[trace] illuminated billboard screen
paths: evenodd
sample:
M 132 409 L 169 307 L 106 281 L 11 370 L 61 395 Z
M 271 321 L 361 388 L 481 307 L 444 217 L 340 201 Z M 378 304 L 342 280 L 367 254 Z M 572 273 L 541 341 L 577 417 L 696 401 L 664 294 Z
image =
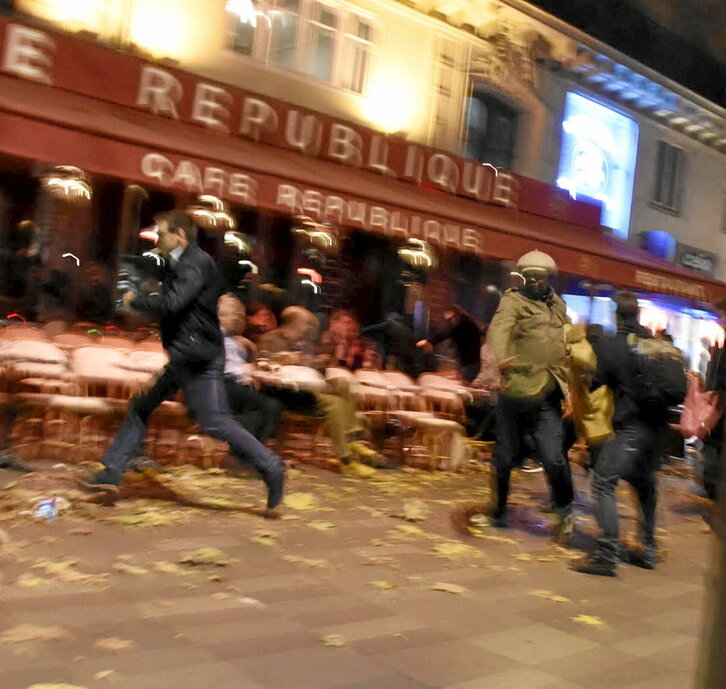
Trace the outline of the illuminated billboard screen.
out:
M 592 199 L 602 204 L 601 224 L 611 228 L 618 237 L 627 238 L 628 234 L 637 151 L 638 125 L 629 117 L 574 92 L 567 92 L 562 127 L 562 142 L 559 168 L 556 185 L 570 192 L 572 198 Z

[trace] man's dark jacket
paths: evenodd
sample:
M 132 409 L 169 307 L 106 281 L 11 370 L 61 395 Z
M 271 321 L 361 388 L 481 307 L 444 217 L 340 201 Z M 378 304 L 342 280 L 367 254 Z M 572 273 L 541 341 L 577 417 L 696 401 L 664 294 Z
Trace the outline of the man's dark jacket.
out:
M 669 410 L 665 409 L 661 413 L 646 419 L 634 398 L 632 387 L 637 371 L 636 357 L 627 342 L 628 335 L 633 334 L 642 339 L 652 338 L 651 332 L 634 320 L 620 322 L 616 335 L 599 338 L 593 344 L 597 359 L 597 373 L 592 387 L 606 385 L 613 391 L 614 405 L 613 425 L 616 430 L 635 420 L 640 420 L 652 425 L 658 425 L 665 422 Z
M 176 264 L 167 268 L 159 294 L 138 295 L 132 302 L 133 308 L 150 314 L 157 318 L 160 325 L 162 341 L 173 365 L 186 365 L 203 364 L 223 355 L 223 341 L 217 315 L 217 301 L 222 292 L 222 277 L 213 258 L 195 244 L 190 244 L 182 254 Z
M 448 339 L 452 341 L 458 359 L 461 366 L 480 365 L 481 332 L 479 328 L 475 322 L 463 315 L 458 322 L 452 319 L 444 327 L 429 338 L 430 344 L 435 345 Z

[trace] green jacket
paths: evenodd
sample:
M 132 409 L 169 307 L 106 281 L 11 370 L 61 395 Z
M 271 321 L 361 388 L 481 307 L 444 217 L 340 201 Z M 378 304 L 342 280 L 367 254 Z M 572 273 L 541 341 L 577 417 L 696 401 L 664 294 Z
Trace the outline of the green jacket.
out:
M 550 297 L 545 301 L 532 300 L 514 288 L 505 292 L 488 329 L 487 339 L 498 361 L 502 374 L 502 393 L 508 396 L 522 398 L 533 398 L 548 395 L 558 384 L 563 394 L 567 394 L 566 352 L 564 337 L 564 326 L 567 321 L 565 302 L 551 290 Z

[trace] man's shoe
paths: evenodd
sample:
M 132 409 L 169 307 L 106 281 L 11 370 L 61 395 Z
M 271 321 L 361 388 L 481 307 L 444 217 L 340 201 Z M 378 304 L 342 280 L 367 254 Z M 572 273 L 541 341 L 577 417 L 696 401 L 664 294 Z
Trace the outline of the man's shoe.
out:
M 377 474 L 376 469 L 360 462 L 353 460 L 341 462 L 340 469 L 341 473 L 366 479 L 371 478 Z
M 648 570 L 655 570 L 658 560 L 658 554 L 656 549 L 651 547 L 632 549 L 624 549 L 621 556 L 625 563 Z
M 507 516 L 503 514 L 498 516 L 490 516 L 489 519 L 491 526 L 498 528 L 508 528 L 509 526 Z
M 601 576 L 612 577 L 616 576 L 616 564 L 605 560 L 596 555 L 591 557 L 585 557 L 579 560 L 574 561 L 571 565 L 571 569 L 576 572 L 597 576 Z
M 272 470 L 263 474 L 263 479 L 268 490 L 267 507 L 268 510 L 274 510 L 280 503 L 283 497 L 285 473 L 284 464 L 281 459 L 278 466 Z
M 112 506 L 119 499 L 121 478 L 107 469 L 105 469 L 88 478 L 78 477 L 77 482 L 80 488 L 87 492 L 97 494 L 100 498 L 101 504 Z
M 151 471 L 155 473 L 168 473 L 167 469 L 150 457 L 144 456 L 138 456 L 131 460 L 127 470 L 132 470 L 142 474 L 146 471 Z
M 573 514 L 569 511 L 565 512 L 559 511 L 555 511 L 555 518 L 553 536 L 554 541 L 559 545 L 564 546 L 568 545 L 574 533 L 574 527 L 575 523 Z
M 537 473 L 543 471 L 543 467 L 539 463 L 534 460 L 530 458 L 525 458 L 520 467 L 520 470 L 526 473 Z

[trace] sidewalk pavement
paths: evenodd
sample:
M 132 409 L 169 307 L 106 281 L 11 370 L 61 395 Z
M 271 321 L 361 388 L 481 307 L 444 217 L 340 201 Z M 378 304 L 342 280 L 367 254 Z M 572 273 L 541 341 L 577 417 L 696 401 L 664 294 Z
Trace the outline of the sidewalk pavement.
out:
M 568 559 L 582 553 L 557 548 L 549 542 L 550 520 L 537 506 L 548 499 L 543 474 L 518 474 L 515 479 L 513 528 L 498 531 L 486 526 L 477 537 L 460 535 L 449 519 L 458 501 L 486 499 L 488 482 L 485 472 L 461 475 L 417 471 L 382 472 L 371 482 L 304 467 L 290 472 L 284 519 L 271 522 L 247 514 L 199 510 L 153 500 L 128 500 L 111 509 L 71 502 L 55 521 L 35 521 L 31 513 L 36 499 L 50 496 L 53 484 L 0 471 L 0 577 L 0 688 L 9 689 L 60 684 L 103 689 L 690 689 L 700 630 L 704 575 L 712 538 L 687 498 L 685 480 L 662 477 L 659 534 L 666 559 L 654 572 L 623 565 L 613 580 L 569 572 Z M 183 469 L 176 476 L 217 500 L 232 499 L 262 504 L 260 482 Z M 578 470 L 578 527 L 582 544 L 595 532 L 583 472 Z M 635 528 L 635 511 L 624 489 L 620 500 L 624 535 Z

